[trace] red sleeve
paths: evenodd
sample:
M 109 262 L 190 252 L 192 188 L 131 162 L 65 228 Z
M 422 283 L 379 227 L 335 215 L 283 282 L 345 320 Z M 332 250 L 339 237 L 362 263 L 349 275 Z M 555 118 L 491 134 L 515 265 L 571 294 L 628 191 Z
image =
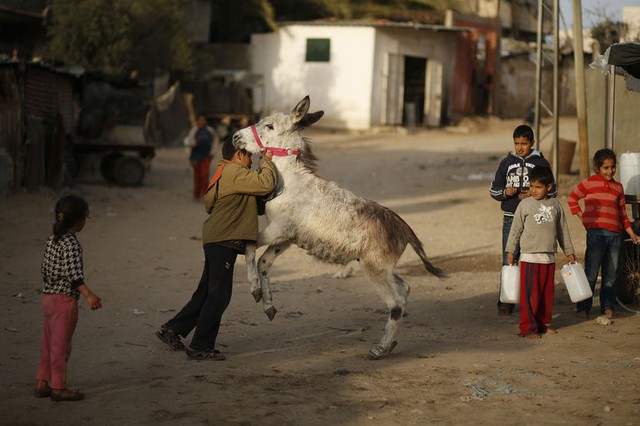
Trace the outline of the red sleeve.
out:
M 574 215 L 581 211 L 578 201 L 586 196 L 586 190 L 585 185 L 586 180 L 584 180 L 578 184 L 570 194 L 568 197 L 567 202 L 571 212 Z
M 620 194 L 618 198 L 618 202 L 620 214 L 620 221 L 623 225 L 623 229 L 625 230 L 632 226 L 631 225 L 631 224 L 626 213 L 626 204 L 624 192 L 624 191 L 621 184 L 620 187 Z

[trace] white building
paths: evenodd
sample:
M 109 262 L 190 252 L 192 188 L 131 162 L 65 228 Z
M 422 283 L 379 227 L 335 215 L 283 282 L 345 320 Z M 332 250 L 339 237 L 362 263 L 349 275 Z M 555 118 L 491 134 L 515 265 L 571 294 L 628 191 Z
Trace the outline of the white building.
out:
M 311 95 L 311 111 L 324 110 L 325 115 L 318 125 L 322 127 L 359 130 L 388 125 L 419 125 L 438 126 L 448 116 L 456 54 L 456 35 L 468 29 L 439 26 L 387 23 L 298 23 L 282 24 L 277 32 L 251 35 L 252 72 L 263 75 L 265 85 L 254 94 L 255 108 L 266 115 L 275 111 L 289 112 L 304 95 Z
M 624 7 L 622 10 L 622 20 L 627 26 L 627 32 L 625 36 L 625 41 L 632 41 L 640 39 L 640 6 L 633 6 L 631 7 Z

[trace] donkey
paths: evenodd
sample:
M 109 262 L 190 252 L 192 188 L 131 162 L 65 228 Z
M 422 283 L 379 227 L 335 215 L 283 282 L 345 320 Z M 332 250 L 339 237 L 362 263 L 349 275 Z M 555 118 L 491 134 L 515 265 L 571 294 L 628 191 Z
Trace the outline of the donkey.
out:
M 425 253 L 422 243 L 407 223 L 393 211 L 373 201 L 359 197 L 333 183 L 320 178 L 317 174 L 316 158 L 307 139 L 301 136 L 301 131 L 319 120 L 325 112 L 308 113 L 310 102 L 308 95 L 299 102 L 290 114 L 277 113 L 261 120 L 256 124 L 238 131 L 232 136 L 235 149 L 244 149 L 255 154 L 268 150 L 274 153 L 273 160 L 278 172 L 278 182 L 273 198 L 267 201 L 265 211 L 269 223 L 260 233 L 257 245 L 251 244 L 246 248 L 246 259 L 252 294 L 258 303 L 262 298 L 265 312 L 271 321 L 276 313 L 271 294 L 268 271 L 275 259 L 294 243 L 321 261 L 344 265 L 353 260 L 357 260 L 384 300 L 390 312 L 382 339 L 369 350 L 369 358 L 378 359 L 390 353 L 397 344 L 394 338 L 406 306 L 410 288 L 400 276 L 394 273 L 394 268 L 408 243 L 414 249 L 428 271 L 440 279 L 446 277 L 442 270 L 432 265 Z M 256 264 L 256 245 L 268 246 Z

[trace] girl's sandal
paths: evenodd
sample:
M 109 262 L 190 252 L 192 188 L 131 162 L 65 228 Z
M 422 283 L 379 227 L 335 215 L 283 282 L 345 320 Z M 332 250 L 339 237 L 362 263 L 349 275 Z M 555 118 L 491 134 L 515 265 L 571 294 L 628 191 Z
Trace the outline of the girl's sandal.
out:
M 84 394 L 78 391 L 71 391 L 67 389 L 64 389 L 58 393 L 51 392 L 50 399 L 57 402 L 68 401 L 78 401 L 84 399 Z
M 34 396 L 37 398 L 45 398 L 50 397 L 52 393 L 52 389 L 48 386 L 47 386 L 43 388 L 36 388 L 34 391 Z

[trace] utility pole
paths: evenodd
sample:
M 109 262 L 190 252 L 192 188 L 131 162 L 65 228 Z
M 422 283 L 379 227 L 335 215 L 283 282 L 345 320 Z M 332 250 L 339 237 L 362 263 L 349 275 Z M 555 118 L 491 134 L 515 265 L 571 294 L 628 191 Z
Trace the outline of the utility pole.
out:
M 558 176 L 559 155 L 558 151 L 559 133 L 559 90 L 558 86 L 559 78 L 559 42 L 558 38 L 559 32 L 559 0 L 538 0 L 538 16 L 536 60 L 536 88 L 535 111 L 535 131 L 537 139 L 536 147 L 540 149 L 541 141 L 548 136 L 548 132 L 543 135 L 541 129 L 541 118 L 542 110 L 553 119 L 551 134 L 551 145 L 553 160 L 552 169 L 554 176 Z M 545 60 L 550 61 L 545 55 L 543 47 L 545 32 L 545 23 L 549 22 L 549 16 L 550 14 L 553 39 L 553 54 L 550 60 L 553 72 L 551 82 L 543 82 L 545 64 Z M 543 96 L 543 88 L 550 91 L 547 95 L 551 94 L 551 105 L 547 105 Z M 550 8 L 548 3 L 553 4 Z
M 576 84 L 576 101 L 578 132 L 579 164 L 580 177 L 584 178 L 588 176 L 590 167 L 589 160 L 589 148 L 586 103 L 585 71 L 584 62 L 583 35 L 581 0 L 573 0 L 573 15 L 574 61 Z

